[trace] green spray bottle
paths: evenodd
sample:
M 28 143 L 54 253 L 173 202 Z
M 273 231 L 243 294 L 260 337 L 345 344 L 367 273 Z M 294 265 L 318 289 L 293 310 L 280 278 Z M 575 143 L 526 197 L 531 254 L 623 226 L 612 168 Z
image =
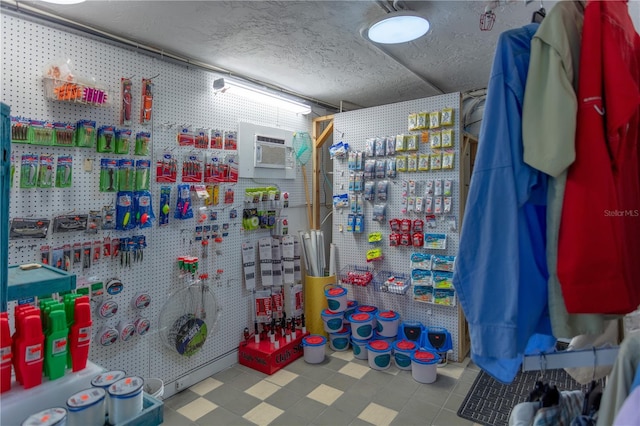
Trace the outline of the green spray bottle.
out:
M 46 368 L 46 374 L 51 381 L 64 376 L 67 362 L 68 340 L 69 329 L 67 328 L 66 315 L 64 309 L 57 309 L 50 312 L 48 318 L 48 322 L 47 333 L 45 337 L 45 352 L 44 361 Z

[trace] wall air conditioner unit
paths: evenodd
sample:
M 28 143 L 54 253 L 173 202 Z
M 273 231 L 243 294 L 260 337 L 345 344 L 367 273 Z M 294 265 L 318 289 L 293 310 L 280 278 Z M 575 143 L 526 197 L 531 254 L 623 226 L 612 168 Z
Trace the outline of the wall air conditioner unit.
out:
M 287 146 L 285 138 L 272 137 L 259 134 L 255 134 L 254 147 L 255 151 L 254 160 L 254 167 L 270 168 L 275 169 L 289 169 L 294 167 L 293 151 L 291 146 Z
M 239 176 L 250 178 L 270 178 L 295 179 L 295 156 L 293 150 L 293 131 L 240 122 L 238 131 Z

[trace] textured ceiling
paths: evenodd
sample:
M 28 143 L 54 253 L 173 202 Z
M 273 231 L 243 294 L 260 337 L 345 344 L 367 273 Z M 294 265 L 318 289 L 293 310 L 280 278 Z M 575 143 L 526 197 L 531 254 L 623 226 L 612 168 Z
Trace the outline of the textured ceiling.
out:
M 417 41 L 381 48 L 369 42 L 361 34 L 370 22 L 386 14 L 382 2 L 370 1 L 198 1 L 110 1 L 90 0 L 80 5 L 58 6 L 40 2 L 19 2 L 52 12 L 60 16 L 224 69 L 231 72 L 335 105 L 343 101 L 347 109 L 380 105 L 434 95 L 442 92 L 463 91 L 485 87 L 489 76 L 496 39 L 502 31 L 527 24 L 540 3 L 502 2 L 494 9 L 497 17 L 493 31 L 485 32 L 479 30 L 479 20 L 487 1 L 453 1 L 403 2 L 408 8 L 429 18 L 432 25 L 428 34 Z M 632 0 L 630 10 L 638 28 L 640 22 L 640 2 Z M 543 5 L 548 11 L 555 2 L 545 1 Z

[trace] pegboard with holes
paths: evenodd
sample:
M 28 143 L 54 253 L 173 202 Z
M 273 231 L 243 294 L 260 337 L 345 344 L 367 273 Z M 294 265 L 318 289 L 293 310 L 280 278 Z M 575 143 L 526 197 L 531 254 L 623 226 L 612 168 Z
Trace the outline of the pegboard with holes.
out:
M 80 214 L 114 204 L 116 194 L 99 192 L 99 163 L 101 158 L 147 158 L 154 164 L 159 154 L 167 150 L 181 158 L 194 148 L 177 146 L 176 133 L 180 125 L 237 132 L 237 122 L 242 121 L 294 131 L 310 131 L 311 119 L 228 94 L 213 94 L 213 80 L 220 77 L 199 69 L 168 62 L 59 27 L 31 20 L 19 15 L 2 14 L 2 100 L 11 106 L 12 115 L 44 120 L 71 122 L 86 119 L 95 120 L 98 125 L 118 125 L 120 99 L 119 86 L 121 77 L 131 77 L 133 82 L 132 133 L 151 131 L 151 154 L 143 157 L 134 156 L 132 147 L 128 155 L 103 154 L 91 149 L 12 144 L 12 150 L 17 160 L 24 153 L 73 156 L 72 183 L 71 188 L 19 188 L 19 166 L 11 191 L 10 218 L 34 217 L 51 219 L 61 214 Z M 245 188 L 272 184 L 289 193 L 290 207 L 281 213 L 288 215 L 292 232 L 307 225 L 296 217 L 304 218 L 304 190 L 301 179 L 257 181 L 241 178 L 238 183 L 221 184 L 221 188 L 235 190 L 234 203 L 214 205 L 210 210 L 216 212 L 217 220 L 207 219 L 204 225 L 216 225 L 226 234 L 217 249 L 209 248 L 209 257 L 200 261 L 200 270 L 215 276 L 218 269 L 222 271 L 218 277 L 210 279 L 209 284 L 218 304 L 220 315 L 216 326 L 200 351 L 191 357 L 184 357 L 165 348 L 157 331 L 158 319 L 165 301 L 186 284 L 179 277 L 176 258 L 180 255 L 201 255 L 203 247 L 194 241 L 197 219 L 179 220 L 172 218 L 177 195 L 177 184 L 158 184 L 152 171 L 150 189 L 156 221 L 159 215 L 160 186 L 171 186 L 171 213 L 168 225 L 130 231 L 102 230 L 90 235 L 82 232 L 48 233 L 46 239 L 19 239 L 9 241 L 9 264 L 23 264 L 40 260 L 40 247 L 99 241 L 144 234 L 147 244 L 143 260 L 121 265 L 121 258 L 101 258 L 88 268 L 73 263 L 71 271 L 78 276 L 78 281 L 120 279 L 124 289 L 118 294 L 106 295 L 118 304 L 118 312 L 111 318 L 94 317 L 94 332 L 90 358 L 95 364 L 146 377 L 158 377 L 169 383 L 236 350 L 244 328 L 252 322 L 252 297 L 241 281 L 240 243 L 270 235 L 266 230 L 246 232 L 241 229 L 243 198 Z M 44 99 L 42 74 L 49 63 L 70 58 L 76 72 L 108 85 L 113 98 L 110 106 L 96 107 Z M 104 347 L 96 343 L 96 332 L 105 325 L 115 327 L 121 321 L 133 321 L 139 314 L 151 320 L 150 333 Z M 154 85 L 153 121 L 145 126 L 138 124 L 137 118 L 140 108 L 141 78 L 152 78 Z M 130 302 L 140 292 L 147 292 L 152 300 L 147 308 L 139 311 Z M 193 206 L 195 214 L 205 203 L 193 197 Z M 235 210 L 239 213 L 236 218 L 230 214 Z
M 397 172 L 396 179 L 389 179 L 388 194 L 386 205 L 386 218 L 384 222 L 373 221 L 373 207 L 376 202 L 363 201 L 364 233 L 347 232 L 347 223 L 351 209 L 334 209 L 333 240 L 337 247 L 337 271 L 352 265 L 360 267 L 372 267 L 374 277 L 380 270 L 411 276 L 410 255 L 415 252 L 448 255 L 455 255 L 458 249 L 460 180 L 460 151 L 462 140 L 460 132 L 460 93 L 453 93 L 428 98 L 336 114 L 334 120 L 334 141 L 345 141 L 353 151 L 364 151 L 367 138 L 393 136 L 401 134 L 418 134 L 418 154 L 433 152 L 428 143 L 420 142 L 421 133 L 408 131 L 408 117 L 410 113 L 440 111 L 445 108 L 452 108 L 454 112 L 454 125 L 446 128 L 453 129 L 454 168 L 449 169 L 409 172 Z M 426 181 L 436 179 L 450 179 L 453 183 L 451 212 L 437 217 L 434 228 L 428 229 L 425 222 L 425 232 L 446 234 L 446 250 L 436 250 L 408 246 L 391 247 L 389 243 L 390 228 L 389 220 L 393 218 L 404 219 L 425 219 L 426 213 L 404 212 L 402 202 L 402 181 L 412 180 L 417 183 L 417 196 L 424 192 Z M 459 319 L 458 308 L 414 301 L 410 288 L 404 295 L 378 291 L 372 283 L 365 287 L 348 284 L 343 284 L 349 291 L 349 296 L 362 304 L 371 304 L 382 310 L 392 309 L 400 314 L 401 319 L 419 321 L 427 327 L 444 327 L 450 332 L 454 348 L 453 359 L 458 359 Z M 349 191 L 350 172 L 347 158 L 334 159 L 334 194 L 355 193 Z M 382 248 L 383 260 L 367 263 L 367 250 L 374 247 Z M 369 244 L 368 233 L 379 232 L 383 235 L 381 243 Z M 455 219 L 456 230 L 452 230 L 446 216 Z M 384 159 L 394 157 L 385 155 Z

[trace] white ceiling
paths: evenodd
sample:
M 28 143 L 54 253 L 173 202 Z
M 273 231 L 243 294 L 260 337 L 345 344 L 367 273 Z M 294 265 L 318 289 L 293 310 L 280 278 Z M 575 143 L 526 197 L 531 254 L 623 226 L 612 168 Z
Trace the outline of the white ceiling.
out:
M 399 45 L 387 45 L 384 51 L 364 38 L 360 33 L 371 21 L 384 15 L 386 1 L 357 0 L 340 1 L 116 1 L 90 0 L 85 3 L 69 6 L 54 5 L 40 1 L 19 1 L 93 27 L 224 69 L 234 74 L 244 76 L 334 105 L 344 102 L 345 109 L 374 106 L 435 95 L 441 92 L 464 91 L 486 87 L 497 37 L 503 31 L 529 23 L 533 12 L 540 7 L 539 0 L 526 6 L 524 1 L 500 2 L 494 10 L 497 18 L 493 30 L 488 32 L 479 30 L 480 15 L 485 11 L 486 1 L 432 1 L 404 2 L 407 8 L 423 15 L 431 21 L 431 29 L 427 35 L 416 41 Z M 640 0 L 631 0 L 629 9 L 637 27 L 640 28 Z M 543 6 L 549 10 L 555 2 L 544 1 Z

